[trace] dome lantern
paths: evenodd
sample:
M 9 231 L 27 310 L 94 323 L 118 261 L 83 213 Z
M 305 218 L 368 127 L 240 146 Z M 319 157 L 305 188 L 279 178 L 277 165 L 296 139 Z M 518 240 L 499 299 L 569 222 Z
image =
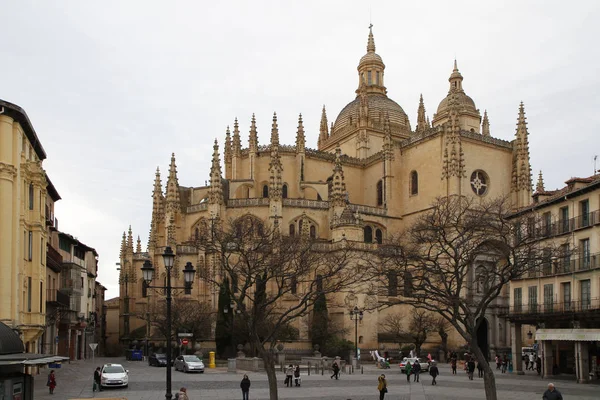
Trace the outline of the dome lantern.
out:
M 358 67 L 359 77 L 359 82 L 357 92 L 359 92 L 361 85 L 365 85 L 368 93 L 379 93 L 386 94 L 386 89 L 384 86 L 384 72 L 385 66 L 380 56 L 375 51 L 376 47 L 372 30 L 372 23 L 369 27 L 369 33 L 367 47 L 367 53 L 360 59 Z

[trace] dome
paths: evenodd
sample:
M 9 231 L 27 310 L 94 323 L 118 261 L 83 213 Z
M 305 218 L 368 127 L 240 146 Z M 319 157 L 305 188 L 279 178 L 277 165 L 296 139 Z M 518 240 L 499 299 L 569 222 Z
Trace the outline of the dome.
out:
M 370 63 L 378 63 L 382 65 L 383 65 L 383 62 L 381 57 L 376 53 L 373 52 L 369 52 L 363 56 L 360 60 L 358 68 L 360 69 L 363 64 Z
M 368 93 L 367 96 L 369 115 L 369 120 L 377 122 L 381 120 L 381 124 L 387 112 L 389 115 L 390 123 L 390 127 L 393 133 L 400 131 L 410 131 L 410 124 L 406 114 L 400 105 L 383 94 L 375 93 Z M 352 118 L 352 126 L 357 123 L 359 115 L 360 99 L 359 96 L 343 108 L 337 117 L 335 121 L 332 134 L 334 134 L 342 129 L 351 125 L 350 121 Z
M 443 99 L 440 103 L 437 110 L 437 114 L 441 115 L 445 111 L 447 110 L 449 102 L 451 98 L 457 102 L 461 108 L 467 110 L 477 112 L 477 109 L 474 102 L 471 97 L 462 92 L 449 93 L 448 96 Z

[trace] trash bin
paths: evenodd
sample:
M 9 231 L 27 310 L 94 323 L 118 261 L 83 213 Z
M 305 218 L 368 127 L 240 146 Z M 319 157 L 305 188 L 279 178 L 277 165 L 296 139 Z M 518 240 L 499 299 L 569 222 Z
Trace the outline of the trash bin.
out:
M 143 359 L 143 351 L 141 350 L 133 350 L 131 353 L 131 360 L 134 361 L 142 361 Z

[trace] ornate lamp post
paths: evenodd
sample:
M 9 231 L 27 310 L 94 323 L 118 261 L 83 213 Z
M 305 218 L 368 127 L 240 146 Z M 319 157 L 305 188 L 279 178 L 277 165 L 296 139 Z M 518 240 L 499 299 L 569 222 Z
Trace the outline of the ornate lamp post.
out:
M 358 362 L 358 337 L 357 333 L 358 327 L 358 322 L 363 320 L 363 311 L 361 310 L 356 306 L 351 310 L 350 311 L 350 319 L 354 321 L 355 323 L 355 357 Z
M 149 286 L 153 279 L 155 270 L 150 260 L 146 260 L 141 268 L 143 274 L 143 278 L 147 285 L 146 288 L 161 289 L 166 293 L 166 299 L 167 313 L 166 317 L 167 327 L 166 350 L 167 354 L 166 383 L 166 391 L 165 398 L 168 400 L 172 399 L 171 386 L 171 349 L 172 345 L 171 340 L 172 327 L 171 306 L 172 298 L 171 293 L 172 289 L 183 289 L 190 288 L 194 280 L 195 270 L 191 262 L 187 262 L 183 270 L 184 276 L 185 287 L 171 287 L 171 271 L 173 267 L 175 256 L 171 248 L 167 246 L 163 254 L 163 259 L 166 271 L 166 286 Z

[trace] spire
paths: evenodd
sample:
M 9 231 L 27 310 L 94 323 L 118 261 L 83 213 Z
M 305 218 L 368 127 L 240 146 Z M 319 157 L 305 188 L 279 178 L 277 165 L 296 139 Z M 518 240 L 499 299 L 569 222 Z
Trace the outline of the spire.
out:
M 455 91 L 463 91 L 462 86 L 463 77 L 462 76 L 458 69 L 457 65 L 457 61 L 455 58 L 454 63 L 454 67 L 449 79 L 450 85 L 450 92 Z
M 241 155 L 241 141 L 239 129 L 239 125 L 236 117 L 234 123 L 233 137 L 232 148 L 232 152 L 234 157 L 240 157 Z
M 420 96 L 418 111 L 418 114 L 416 131 L 417 133 L 421 133 L 425 131 L 427 129 L 428 125 L 426 118 L 425 112 L 425 108 L 422 93 Z
M 122 237 L 120 252 L 120 258 L 124 258 L 126 253 L 126 233 L 124 230 Z
M 370 53 L 374 53 L 376 49 L 375 46 L 374 37 L 372 32 L 372 28 L 373 26 L 371 23 L 369 27 L 369 32 L 367 48 L 367 52 Z
M 484 115 L 482 125 L 482 135 L 485 136 L 490 136 L 490 128 L 489 121 L 487 113 L 487 110 L 484 110 Z
M 279 136 L 277 120 L 277 116 L 275 112 L 274 111 L 273 118 L 271 134 L 271 151 L 277 150 L 278 152 L 279 142 Z
M 148 246 L 149 250 L 154 248 L 156 245 L 156 226 L 158 225 L 158 221 L 163 218 L 164 214 L 164 197 L 162 192 L 162 188 L 160 172 L 159 167 L 156 168 L 155 178 L 153 192 L 152 196 L 153 198 L 153 205 L 150 229 L 149 233 L 148 242 Z
M 544 183 L 541 169 L 539 172 L 538 181 L 536 187 L 536 191 L 537 193 L 541 193 L 545 192 Z
M 296 139 L 296 152 L 299 153 L 304 153 L 305 151 L 305 134 L 303 125 L 302 114 L 299 114 L 298 125 Z
M 258 149 L 258 140 L 256 122 L 254 112 L 252 115 L 250 132 L 249 137 L 249 150 L 252 151 L 256 152 Z
M 223 204 L 222 176 L 221 171 L 219 155 L 219 149 L 217 139 L 215 139 L 213 149 L 213 153 L 211 166 L 210 173 L 210 184 L 208 196 L 208 204 Z
M 530 203 L 532 185 L 530 159 L 527 124 L 523 102 L 520 102 L 515 139 L 513 142 L 513 159 L 512 182 L 511 191 L 516 193 L 515 203 L 514 206 L 518 208 L 526 206 Z
M 153 198 L 162 197 L 162 187 L 160 173 L 159 167 L 157 166 L 155 177 L 153 192 Z
M 345 206 L 347 194 L 344 179 L 344 174 L 341 161 L 341 150 L 338 144 L 335 150 L 335 159 L 332 179 L 331 198 L 330 202 L 334 206 Z
M 180 205 L 179 187 L 178 183 L 177 172 L 174 153 L 172 153 L 171 161 L 169 171 L 169 176 L 167 182 L 166 196 L 167 206 L 167 211 L 174 211 L 179 209 Z
M 325 105 L 323 105 L 321 118 L 320 125 L 320 132 L 318 140 L 318 147 L 320 148 L 325 142 L 328 138 L 329 137 L 328 124 Z
M 137 238 L 136 253 L 138 253 L 138 254 L 142 252 L 141 241 L 139 234 Z
M 128 231 L 127 240 L 126 249 L 128 253 L 133 253 L 133 238 L 131 225 L 130 224 Z
M 226 164 L 227 164 L 231 163 L 232 159 L 232 147 L 231 136 L 229 126 L 227 126 L 226 133 L 225 143 L 224 148 L 224 160 Z

